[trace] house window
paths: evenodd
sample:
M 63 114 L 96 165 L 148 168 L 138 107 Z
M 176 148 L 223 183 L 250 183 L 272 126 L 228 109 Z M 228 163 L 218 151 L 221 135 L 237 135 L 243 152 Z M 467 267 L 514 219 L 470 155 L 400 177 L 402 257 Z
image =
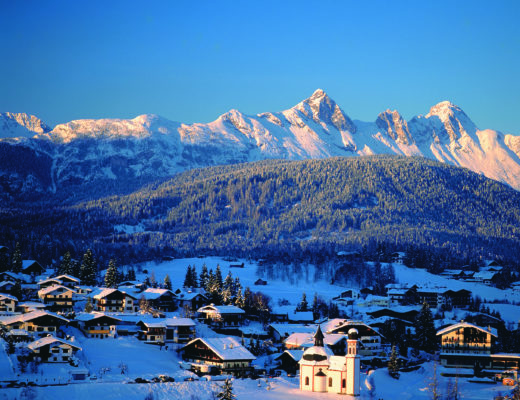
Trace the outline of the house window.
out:
M 332 387 L 333 383 L 333 381 L 331 377 L 329 377 L 328 384 L 329 387 Z
M 305 385 L 308 386 L 309 384 L 309 377 L 306 377 L 305 380 Z
M 344 378 L 342 381 L 342 388 L 345 388 L 346 386 L 346 381 Z

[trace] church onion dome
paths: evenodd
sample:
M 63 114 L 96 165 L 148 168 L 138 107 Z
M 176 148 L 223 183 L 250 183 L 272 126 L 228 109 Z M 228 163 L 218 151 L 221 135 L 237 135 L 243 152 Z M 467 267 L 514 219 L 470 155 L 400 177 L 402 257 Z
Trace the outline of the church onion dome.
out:
M 351 340 L 357 340 L 359 334 L 357 329 L 353 328 L 351 328 L 348 332 L 348 339 Z

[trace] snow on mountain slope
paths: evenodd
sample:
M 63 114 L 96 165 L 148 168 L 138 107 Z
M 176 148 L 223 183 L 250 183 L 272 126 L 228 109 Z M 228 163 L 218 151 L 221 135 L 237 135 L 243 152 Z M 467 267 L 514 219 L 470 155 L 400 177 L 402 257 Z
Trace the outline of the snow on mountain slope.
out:
M 142 115 L 130 120 L 118 119 L 78 120 L 56 126 L 52 130 L 35 117 L 22 114 L 0 113 L 0 138 L 19 137 L 16 141 L 10 139 L 10 143 L 29 147 L 49 155 L 53 160 L 51 175 L 55 186 L 102 180 L 128 182 L 134 180 L 149 181 L 155 178 L 166 177 L 183 170 L 220 164 L 255 161 L 268 158 L 298 159 L 380 154 L 396 154 L 410 156 L 422 156 L 469 169 L 520 189 L 520 137 L 489 130 L 479 130 L 461 108 L 447 101 L 434 105 L 426 115 L 419 115 L 407 122 L 397 111 L 385 110 L 373 122 L 353 121 L 323 90 L 318 89 L 311 96 L 285 111 L 246 115 L 237 110 L 231 110 L 209 123 L 182 124 L 154 115 Z
M 0 113 L 0 138 L 18 138 L 22 137 L 29 138 L 39 134 L 49 132 L 51 129 L 39 119 L 35 116 L 23 113 L 16 113 L 6 112 L 4 113 Z

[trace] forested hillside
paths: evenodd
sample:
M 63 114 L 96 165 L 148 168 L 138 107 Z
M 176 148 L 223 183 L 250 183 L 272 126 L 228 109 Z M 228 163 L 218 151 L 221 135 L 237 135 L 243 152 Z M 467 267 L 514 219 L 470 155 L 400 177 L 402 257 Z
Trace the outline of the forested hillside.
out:
M 325 257 L 341 250 L 375 249 L 379 243 L 395 251 L 404 250 L 411 246 L 427 248 L 446 260 L 496 257 L 518 260 L 520 243 L 520 193 L 504 185 L 469 171 L 422 158 L 384 156 L 297 161 L 266 161 L 193 170 L 180 174 L 165 182 L 144 188 L 128 196 L 106 198 L 65 207 L 26 207 L 22 210 L 2 209 L 0 243 L 12 244 L 18 239 L 30 254 L 55 258 L 67 250 L 80 254 L 89 246 L 102 258 L 118 257 L 122 262 L 171 255 L 187 255 L 208 254 L 250 256 L 259 258 L 276 257 L 293 259 L 318 254 Z M 115 225 L 132 225 L 121 232 L 114 229 Z

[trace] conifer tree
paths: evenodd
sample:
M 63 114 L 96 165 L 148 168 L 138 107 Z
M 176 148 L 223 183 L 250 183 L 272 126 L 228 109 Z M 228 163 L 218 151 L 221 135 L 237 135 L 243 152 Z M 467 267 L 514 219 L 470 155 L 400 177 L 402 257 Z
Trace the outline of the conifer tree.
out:
M 117 287 L 118 279 L 118 272 L 116 264 L 114 259 L 111 259 L 105 275 L 105 286 L 108 288 L 115 288 Z
M 399 368 L 400 368 L 397 350 L 395 345 L 393 345 L 391 354 L 390 358 L 388 362 L 388 371 L 390 376 L 396 379 L 400 378 L 399 377 Z
M 126 280 L 133 281 L 137 280 L 136 279 L 136 276 L 134 268 L 132 266 L 130 267 L 129 268 L 126 276 Z
M 240 286 L 237 292 L 235 300 L 235 305 L 240 308 L 243 309 L 244 309 L 245 305 L 245 301 L 244 297 L 242 293 L 242 289 Z
M 15 248 L 14 252 L 12 256 L 12 262 L 11 271 L 14 273 L 21 273 L 23 264 L 21 252 L 21 247 L 19 242 L 17 242 L 15 246 Z
M 96 284 L 97 264 L 92 252 L 89 248 L 85 254 L 84 253 L 83 259 L 81 264 L 80 275 L 81 280 L 84 285 L 94 286 Z
M 302 299 L 300 302 L 297 307 L 297 311 L 308 311 L 308 303 L 307 301 L 305 292 L 304 291 L 302 295 Z
M 199 287 L 199 281 L 196 269 L 196 268 L 195 264 L 192 268 L 191 273 L 191 279 L 193 287 L 195 288 Z
M 202 269 L 199 278 L 199 287 L 203 288 L 203 289 L 207 290 L 209 280 L 209 276 L 207 267 L 205 263 L 202 265 Z
M 23 296 L 22 289 L 20 281 L 17 280 L 11 289 L 11 295 L 12 295 L 18 299 L 20 301 L 21 301 Z
M 81 279 L 81 265 L 79 261 L 77 260 L 72 260 L 71 263 L 72 268 L 71 269 L 71 275 L 73 276 Z
M 188 265 L 185 276 L 184 284 L 182 285 L 186 288 L 191 287 L 193 287 L 192 274 L 192 269 L 191 265 Z
M 87 301 L 84 310 L 87 313 L 91 313 L 93 310 L 93 306 L 91 297 L 89 296 L 87 299 Z
M 214 281 L 215 289 L 219 292 L 222 290 L 223 280 L 221 272 L 220 265 L 217 265 L 214 277 Z
M 246 287 L 245 291 L 244 292 L 244 309 L 248 312 L 250 312 L 251 311 L 253 307 L 252 303 L 253 301 L 252 297 L 252 293 L 249 287 Z
M 61 263 L 59 269 L 59 274 L 73 275 L 73 269 L 71 256 L 70 252 L 67 251 L 64 255 Z
M 164 288 L 170 290 L 172 289 L 172 283 L 170 278 L 168 274 L 166 274 L 164 280 Z
M 226 379 L 224 383 L 223 389 L 221 392 L 217 394 L 217 398 L 220 400 L 235 400 L 236 396 L 233 392 L 232 382 L 230 379 Z
M 435 351 L 437 347 L 436 342 L 437 344 L 436 332 L 432 313 L 427 302 L 424 301 L 421 309 L 415 320 L 415 343 L 417 348 L 425 351 L 430 353 Z

